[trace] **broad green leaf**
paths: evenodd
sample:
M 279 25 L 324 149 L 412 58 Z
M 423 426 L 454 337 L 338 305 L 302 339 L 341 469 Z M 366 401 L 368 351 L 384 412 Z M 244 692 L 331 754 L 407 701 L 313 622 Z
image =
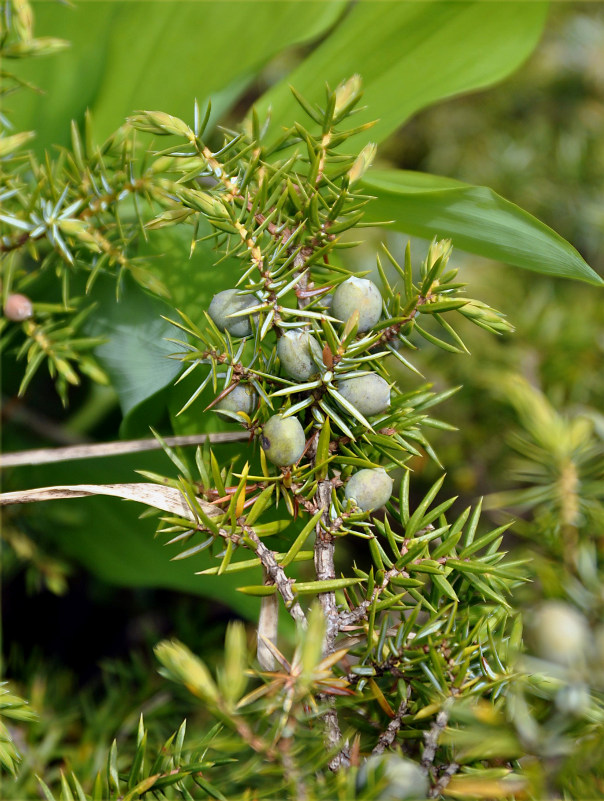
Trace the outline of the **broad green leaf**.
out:
M 190 252 L 194 229 L 191 225 L 180 225 L 175 227 L 156 231 L 150 231 L 148 241 L 140 243 L 138 253 L 144 260 L 152 274 L 167 290 L 166 298 L 170 306 L 183 312 L 197 325 L 203 329 L 205 325 L 204 311 L 208 308 L 214 294 L 224 289 L 232 287 L 246 266 L 244 262 L 234 258 L 225 259 L 216 264 L 221 255 L 210 242 L 198 242 L 191 256 Z M 211 232 L 209 224 L 201 219 L 198 234 L 201 238 Z M 180 330 L 178 338 L 184 339 L 185 334 Z M 173 311 L 171 316 L 175 318 Z
M 448 178 L 410 171 L 376 170 L 368 173 L 361 182 L 362 190 L 377 198 L 367 206 L 366 218 L 373 221 L 392 220 L 392 226 L 397 230 L 425 238 L 450 237 L 456 247 L 482 256 L 541 273 L 582 280 L 600 286 L 603 281 L 588 265 L 570 244 L 542 222 L 487 187 L 473 186 Z
M 222 290 L 232 287 L 245 268 L 244 262 L 234 258 L 225 259 L 216 264 L 220 255 L 209 242 L 198 242 L 191 257 L 190 250 L 193 226 L 184 225 L 150 232 L 148 242 L 140 244 L 139 253 L 145 260 L 154 277 L 165 286 L 172 309 L 164 313 L 171 319 L 179 319 L 175 309 L 183 312 L 203 330 L 206 326 L 205 312 L 209 306 L 213 295 Z M 209 365 L 201 365 L 180 383 L 173 383 L 159 399 L 169 409 L 175 432 L 183 434 L 224 430 L 225 426 L 233 430 L 238 428 L 237 424 L 218 415 L 214 411 L 202 412 L 215 397 L 211 382 L 202 393 L 184 413 L 177 415 L 200 385 L 210 369 Z M 199 237 L 206 235 L 210 229 L 208 224 L 202 221 L 199 228 Z M 179 330 L 169 335 L 181 341 L 186 339 L 185 333 Z M 129 415 L 128 424 L 139 414 L 135 408 Z M 171 352 L 182 352 L 182 347 L 172 343 Z
M 166 326 L 164 335 L 181 341 L 187 340 L 186 334 L 160 318 L 162 314 L 170 319 L 179 320 L 176 309 L 182 311 L 203 329 L 205 325 L 204 311 L 208 308 L 214 294 L 233 285 L 233 277 L 241 272 L 241 263 L 235 259 L 228 259 L 216 265 L 219 255 L 208 242 L 200 242 L 190 256 L 193 226 L 182 225 L 171 228 L 151 231 L 147 242 L 140 241 L 137 255 L 145 260 L 149 274 L 165 288 L 168 306 L 158 301 L 156 305 L 158 324 Z M 166 359 L 166 355 L 182 352 L 184 347 L 156 336 L 154 343 L 162 342 L 167 351 L 154 354 L 165 370 L 164 360 L 176 371 L 165 376 L 165 390 L 151 397 L 140 391 L 140 400 L 128 408 L 121 434 L 131 437 L 148 435 L 148 426 L 161 418 L 168 408 L 174 417 L 175 430 L 182 434 L 224 429 L 225 421 L 212 411 L 205 414 L 201 425 L 200 413 L 215 396 L 210 386 L 183 415 L 175 417 L 197 388 L 209 370 L 209 366 L 199 366 L 191 375 L 178 385 L 172 380 L 179 371 L 179 361 Z M 115 305 L 114 292 L 104 295 L 111 306 Z M 201 224 L 200 237 L 208 232 L 209 226 Z M 157 392 L 160 383 L 158 374 L 157 386 L 149 385 L 149 391 Z
M 205 551 L 185 561 L 170 561 L 179 551 L 178 546 L 166 546 L 169 535 L 154 538 L 159 517 L 140 517 L 143 508 L 138 504 L 102 496 L 27 505 L 25 514 L 37 533 L 41 546 L 58 555 L 64 555 L 80 564 L 106 582 L 120 586 L 162 588 L 204 596 L 228 605 L 246 618 L 257 619 L 258 606 L 235 591 L 239 579 L 238 575 L 200 576 L 194 572 L 213 566 L 218 562 Z M 121 456 L 12 469 L 10 486 L 5 481 L 5 489 L 40 487 L 56 483 L 113 483 L 137 481 L 141 478 L 135 471 L 142 468 L 163 474 L 170 471 L 170 462 L 164 454 L 147 452 Z M 258 580 L 261 575 L 260 569 L 256 568 Z
M 104 337 L 107 341 L 95 349 L 95 354 L 108 374 L 118 395 L 123 414 L 127 414 L 136 406 L 169 384 L 181 370 L 181 363 L 168 357 L 179 348 L 165 339 L 178 336 L 178 330 L 162 318 L 162 314 L 167 315 L 172 309 L 161 301 L 147 294 L 130 279 L 126 278 L 118 300 L 116 300 L 115 280 L 109 279 L 95 287 L 94 297 L 98 305 L 87 321 L 86 330 L 89 335 Z
M 194 97 L 202 102 L 211 96 L 216 113 L 229 107 L 261 67 L 276 54 L 295 44 L 306 42 L 322 34 L 336 21 L 346 4 L 345 0 L 330 2 L 272 2 L 268 0 L 235 4 L 213 0 L 198 3 L 175 0 L 152 3 L 105 0 L 78 3 L 71 7 L 45 1 L 34 2 L 37 35 L 58 35 L 72 42 L 70 49 L 55 56 L 16 63 L 15 71 L 44 90 L 45 96 L 23 91 L 11 99 L 10 108 L 16 110 L 16 129 L 33 128 L 39 131 L 36 147 L 69 143 L 69 125 L 72 118 L 80 120 L 86 108 L 91 108 L 97 134 L 103 138 L 120 126 L 133 110 L 141 108 L 161 109 L 189 120 L 192 116 Z
M 309 101 L 323 103 L 325 81 L 333 88 L 356 72 L 363 78 L 365 108 L 354 116 L 354 125 L 379 120 L 373 128 L 356 136 L 354 142 L 359 149 L 369 141 L 380 142 L 414 113 L 444 98 L 491 85 L 507 76 L 523 62 L 537 44 L 546 18 L 548 4 L 537 2 L 404 2 L 387 0 L 383 2 L 361 2 L 356 4 L 338 26 L 308 58 L 284 80 L 266 93 L 256 106 L 262 115 L 272 108 L 272 135 L 277 138 L 282 126 L 289 125 L 301 112 L 289 88 L 290 84 Z
M 114 26 L 119 8 L 117 3 L 105 2 L 78 4 L 77 8 L 64 4 L 42 1 L 33 3 L 35 34 L 39 36 L 58 36 L 70 42 L 70 48 L 55 55 L 15 61 L 11 68 L 14 73 L 29 81 L 42 90 L 43 94 L 23 89 L 3 103 L 3 111 L 18 130 L 33 128 L 37 135 L 32 148 L 39 152 L 56 144 L 68 145 L 70 141 L 70 123 L 72 119 L 82 121 L 86 108 L 91 108 L 101 84 Z

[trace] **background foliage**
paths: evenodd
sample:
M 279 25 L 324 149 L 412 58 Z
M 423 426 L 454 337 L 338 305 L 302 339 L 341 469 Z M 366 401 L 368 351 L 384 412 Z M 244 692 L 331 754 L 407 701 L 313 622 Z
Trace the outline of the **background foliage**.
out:
M 190 120 L 193 97 L 212 98 L 211 142 L 219 142 L 218 119 L 234 125 L 257 97 L 260 117 L 271 108 L 269 139 L 298 115 L 289 83 L 311 101 L 320 99 L 325 79 L 333 86 L 356 71 L 363 75 L 366 107 L 354 122 L 381 121 L 352 141 L 359 150 L 366 141 L 380 141 L 376 168 L 365 176 L 362 190 L 379 197 L 367 210 L 374 220 L 395 219 L 406 235 L 452 235 L 457 247 L 541 272 L 592 278 L 585 262 L 601 270 L 601 59 L 597 45 L 604 24 L 597 6 L 553 8 L 543 41 L 527 65 L 502 87 L 433 105 L 435 101 L 506 78 L 533 50 L 546 20 L 542 4 L 330 4 L 239 3 L 236 24 L 228 5 L 164 3 L 149 11 L 136 3 L 82 3 L 75 8 L 35 3 L 36 35 L 61 36 L 73 47 L 42 57 L 10 62 L 19 76 L 48 92 L 19 91 L 3 98 L 3 111 L 18 131 L 37 130 L 32 146 L 39 157 L 52 145 L 73 146 L 70 120 L 101 142 L 136 108 L 158 108 Z M 157 523 L 119 501 L 97 498 L 9 509 L 3 527 L 5 674 L 21 678 L 20 692 L 42 716 L 37 724 L 17 727 L 25 760 L 17 781 L 3 784 L 6 797 L 36 797 L 35 773 L 56 788 L 61 766 L 87 777 L 105 769 L 106 751 L 114 735 L 132 753 L 141 709 L 156 745 L 189 716 L 189 730 L 201 731 L 204 715 L 150 669 L 149 651 L 161 636 L 176 636 L 212 665 L 220 661 L 225 622 L 235 613 L 254 621 L 258 606 L 234 591 L 238 576 L 196 577 L 188 561 L 168 563 L 165 549 L 152 537 Z M 579 609 L 596 632 L 602 607 L 597 550 L 601 546 L 602 380 L 598 366 L 604 342 L 596 289 L 498 265 L 456 251 L 454 258 L 474 296 L 503 310 L 517 329 L 512 337 L 460 330 L 473 354 L 453 357 L 427 345 L 414 357 L 414 365 L 441 390 L 464 386 L 441 414 L 460 431 L 438 433 L 435 445 L 461 509 L 486 494 L 493 526 L 519 514 L 510 544 L 521 557 L 529 552 L 534 583 L 516 591 L 513 603 L 530 609 L 538 597 L 563 598 Z M 214 292 L 232 285 L 230 264 L 208 271 L 216 256 L 208 243 L 200 243 L 189 260 L 190 237 L 178 227 L 162 229 L 137 245 L 116 301 L 113 280 L 98 279 L 89 297 L 96 304 L 83 324 L 85 336 L 110 338 L 94 348 L 95 363 L 110 379 L 107 387 L 81 376 L 79 385 L 67 388 L 68 410 L 64 412 L 42 370 L 33 378 L 24 400 L 16 398 L 22 372 L 9 353 L 3 357 L 4 450 L 117 436 L 147 436 L 150 424 L 166 434 L 217 430 L 216 415 L 200 415 L 201 402 L 175 417 L 197 383 L 172 384 L 179 365 L 165 359 L 174 328 L 157 316 L 178 307 L 198 323 Z M 511 714 L 493 711 L 477 722 L 475 709 L 457 711 L 469 731 L 468 752 L 486 737 L 507 759 L 529 752 L 539 758 L 532 793 L 588 794 L 600 791 L 598 705 L 568 710 L 550 687 L 528 689 L 532 713 L 524 713 L 525 691 L 517 693 Z M 168 473 L 166 456 L 142 455 L 5 471 L 4 490 L 75 482 L 135 481 L 134 469 Z M 414 461 L 413 509 L 441 472 L 433 462 L 421 456 Z M 354 270 L 373 269 L 377 242 L 369 229 L 366 245 L 349 252 Z M 61 301 L 49 276 L 28 288 L 35 303 Z M 460 797 L 506 796 L 494 774 L 491 785 L 460 788 Z M 582 258 L 565 242 L 483 185 L 526 208 L 577 246 Z M 577 670 L 566 682 L 578 696 L 591 680 Z M 399 253 L 406 238 L 390 230 L 387 245 Z M 422 382 L 401 369 L 400 386 L 417 388 Z M 211 31 L 202 48 L 189 31 L 198 27 Z M 574 728 L 584 725 L 581 752 L 573 753 Z M 221 446 L 225 463 L 237 453 L 237 446 Z M 446 179 L 410 174 L 409 170 L 441 173 Z M 427 244 L 413 241 L 414 251 L 423 257 Z M 324 789 L 345 798 L 350 787 Z M 396 177 L 384 172 L 391 164 L 403 169 Z M 505 249 L 513 230 L 517 252 Z M 84 290 L 73 277 L 74 298 Z M 216 753 L 229 753 L 227 738 Z

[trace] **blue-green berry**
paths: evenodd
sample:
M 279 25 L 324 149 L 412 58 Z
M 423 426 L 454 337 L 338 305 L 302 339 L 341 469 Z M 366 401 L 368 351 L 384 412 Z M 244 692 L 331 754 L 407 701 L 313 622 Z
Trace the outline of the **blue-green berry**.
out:
M 537 656 L 543 659 L 560 665 L 569 666 L 584 663 L 590 642 L 590 633 L 586 618 L 576 609 L 570 605 L 560 600 L 549 600 L 543 602 L 527 616 L 527 638 Z
M 251 416 L 257 404 L 257 395 L 253 388 L 248 384 L 240 383 L 215 405 L 215 409 L 219 411 L 227 411 L 235 413 L 239 412 L 243 412 Z
M 277 345 L 277 354 L 284 372 L 290 377 L 299 381 L 306 381 L 318 375 L 320 371 L 314 359 L 321 362 L 322 356 L 322 351 L 318 342 L 308 331 L 301 329 L 293 329 L 285 332 L 279 339 Z
M 278 414 L 270 418 L 263 426 L 261 444 L 267 458 L 274 464 L 280 466 L 290 466 L 297 462 L 302 455 L 306 444 L 304 430 L 297 418 L 293 416 L 285 418 Z
M 235 337 L 248 337 L 252 332 L 250 316 L 228 317 L 232 314 L 257 305 L 257 300 L 251 295 L 240 295 L 238 289 L 228 289 L 215 294 L 209 306 L 208 313 L 218 328 L 222 331 L 227 331 Z
M 379 321 L 382 310 L 382 298 L 378 287 L 370 280 L 352 276 L 338 286 L 334 292 L 331 311 L 334 317 L 345 323 L 357 310 L 359 314 L 358 331 L 365 332 L 369 330 Z
M 591 701 L 589 688 L 583 681 L 577 681 L 562 686 L 557 692 L 555 698 L 555 703 L 557 710 L 566 717 L 570 715 L 579 717 L 584 715 L 589 709 Z
M 337 389 L 340 395 L 351 404 L 362 414 L 366 416 L 377 415 L 387 410 L 390 405 L 390 386 L 381 376 L 372 373 L 367 375 L 343 380 L 339 382 Z
M 429 780 L 426 772 L 420 765 L 413 761 L 393 753 L 388 753 L 381 755 L 371 755 L 362 766 L 357 776 L 357 790 L 363 790 L 369 783 L 373 785 L 378 777 L 386 784 L 376 798 L 380 801 L 404 801 L 411 799 L 422 801 L 427 798 L 429 790 Z
M 363 511 L 373 511 L 385 505 L 391 496 L 393 487 L 393 480 L 383 468 L 366 468 L 360 470 L 352 475 L 345 487 L 345 498 L 354 500 L 355 504 Z

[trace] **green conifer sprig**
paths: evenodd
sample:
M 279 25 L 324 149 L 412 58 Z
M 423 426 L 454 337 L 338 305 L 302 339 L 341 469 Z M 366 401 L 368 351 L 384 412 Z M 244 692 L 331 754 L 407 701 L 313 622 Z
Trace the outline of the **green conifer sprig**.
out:
M 257 661 L 250 661 L 241 625 L 229 626 L 223 663 L 215 672 L 179 642 L 163 642 L 156 651 L 164 675 L 189 689 L 216 724 L 202 740 L 186 747 L 184 724 L 151 761 L 142 719 L 134 754 L 126 769 L 114 742 L 105 771 L 89 791 L 74 774 L 61 777 L 61 798 L 196 797 L 198 791 L 220 799 L 248 792 L 255 776 L 290 794 L 306 783 L 306 798 L 378 797 L 387 782 L 384 770 L 364 778 L 359 768 L 366 754 L 379 755 L 402 745 L 429 787 L 429 795 L 504 797 L 527 788 L 516 761 L 526 751 L 548 757 L 555 752 L 558 731 L 551 718 L 552 683 L 538 675 L 529 678 L 519 657 L 522 619 L 510 609 L 509 595 L 526 577 L 525 562 L 508 560 L 501 548 L 506 525 L 478 534 L 480 507 L 453 513 L 454 499 L 438 500 L 442 478 L 420 500 L 409 493 L 415 459 L 426 454 L 440 465 L 425 430 L 451 427 L 430 415 L 454 390 L 434 394 L 429 385 L 410 390 L 390 380 L 395 361 L 414 373 L 412 354 L 420 345 L 452 353 L 468 352 L 454 323 L 462 317 L 497 335 L 512 329 L 499 312 L 469 297 L 450 264 L 451 242 L 434 240 L 421 264 L 414 265 L 409 246 L 400 257 L 382 246 L 377 256 L 378 314 L 371 324 L 362 324 L 360 311 L 337 313 L 337 295 L 351 278 L 345 255 L 372 199 L 354 188 L 376 152 L 372 144 L 355 153 L 353 115 L 361 98 L 361 80 L 355 75 L 313 106 L 293 90 L 301 112 L 320 128 L 315 134 L 296 118 L 275 144 L 265 144 L 266 127 L 254 112 L 239 131 L 224 130 L 219 146 L 206 134 L 211 111 L 194 105 L 191 123 L 160 111 L 139 111 L 103 145 L 94 143 L 89 116 L 82 132 L 73 125 L 71 148 L 41 162 L 19 153 L 29 133 L 0 136 L 1 240 L 4 298 L 50 277 L 61 303 L 34 306 L 26 320 L 2 320 L 2 339 L 27 361 L 22 392 L 45 361 L 63 398 L 80 371 L 104 380 L 89 352 L 99 343 L 78 333 L 98 277 L 109 273 L 119 281 L 127 272 L 156 295 L 166 291 L 137 252 L 139 243 L 163 227 L 187 226 L 193 251 L 206 238 L 216 249 L 216 270 L 228 257 L 241 263 L 229 287 L 243 305 L 219 318 L 209 309 L 199 324 L 181 312 L 173 357 L 184 364 L 180 381 L 195 373 L 199 382 L 184 405 L 241 425 L 249 435 L 248 461 L 228 464 L 207 444 L 196 452 L 196 474 L 176 452 L 165 448 L 180 475 L 169 479 L 146 471 L 145 477 L 181 491 L 190 513 L 187 517 L 164 516 L 162 526 L 179 560 L 209 552 L 213 563 L 202 575 L 242 574 L 239 592 L 264 599 Z M 3 56 L 48 52 L 59 45 L 33 39 L 25 1 L 7 4 L 10 33 L 0 42 Z M 291 459 L 276 459 L 267 436 L 273 418 L 300 426 L 304 444 Z M 296 332 L 312 337 L 306 378 L 289 373 L 280 343 Z M 390 394 L 382 409 L 366 411 L 346 393 L 345 384 L 369 377 Z M 380 505 L 364 504 L 348 489 L 363 470 L 395 488 Z M 297 623 L 297 644 L 290 649 L 267 624 L 276 601 Z M 578 715 L 572 676 L 564 675 L 556 686 L 555 707 Z M 579 431 L 570 426 L 578 441 L 570 460 L 597 475 Z M 585 567 L 594 557 L 585 552 L 576 572 L 582 581 L 563 590 L 584 603 Z M 557 498 L 550 473 L 530 466 L 520 477 L 539 477 L 550 503 Z M 595 742 L 602 709 L 590 697 L 588 737 Z M 3 763 L 13 770 L 17 758 L 10 737 L 3 737 Z M 525 459 L 538 458 L 539 439 L 518 442 Z M 342 554 L 351 542 L 355 559 L 336 571 L 336 548 Z M 227 407 L 239 390 L 249 391 L 246 410 Z M 11 75 L 2 72 L 3 93 L 17 86 Z M 584 604 L 586 616 L 599 606 L 595 596 Z M 574 723 L 562 728 L 566 748 L 574 730 Z M 52 800 L 57 794 L 42 782 L 43 795 Z M 201 395 L 210 390 L 213 397 L 201 410 Z M 525 506 L 539 501 L 525 492 Z

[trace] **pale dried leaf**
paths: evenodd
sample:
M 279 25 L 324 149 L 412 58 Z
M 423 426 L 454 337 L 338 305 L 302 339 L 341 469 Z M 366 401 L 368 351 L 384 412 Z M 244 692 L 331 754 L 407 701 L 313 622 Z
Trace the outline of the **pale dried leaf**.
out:
M 43 501 L 101 495 L 111 496 L 133 501 L 191 520 L 195 519 L 182 493 L 176 488 L 148 483 L 128 483 L 124 484 L 95 484 L 63 485 L 12 492 L 0 494 L 0 505 L 38 502 Z M 221 513 L 216 507 L 200 499 L 196 499 L 207 515 L 215 516 Z

